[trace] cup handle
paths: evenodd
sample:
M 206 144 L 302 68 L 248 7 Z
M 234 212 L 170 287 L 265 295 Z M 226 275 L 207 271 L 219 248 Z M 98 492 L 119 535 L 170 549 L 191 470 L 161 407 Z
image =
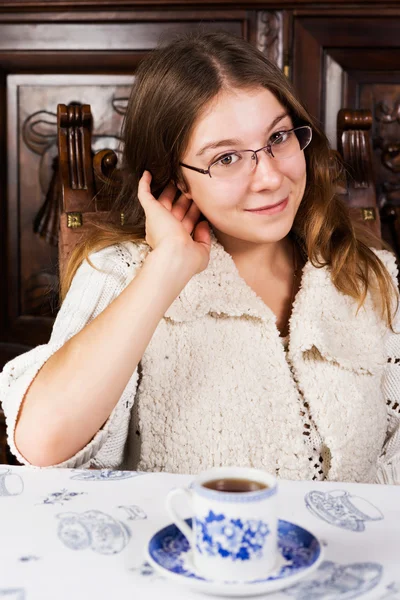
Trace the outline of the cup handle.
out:
M 192 528 L 178 515 L 173 506 L 173 502 L 176 497 L 182 494 L 185 494 L 189 500 L 191 508 L 192 506 L 192 493 L 190 489 L 184 488 L 178 488 L 170 491 L 167 496 L 166 501 L 166 508 L 170 516 L 177 527 L 184 535 L 187 539 L 191 546 L 191 540 L 193 533 Z

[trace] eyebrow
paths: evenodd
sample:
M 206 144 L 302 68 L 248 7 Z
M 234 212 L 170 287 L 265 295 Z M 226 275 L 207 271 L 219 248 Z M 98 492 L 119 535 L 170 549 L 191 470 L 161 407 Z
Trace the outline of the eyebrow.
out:
M 241 140 L 234 138 L 226 139 L 214 142 L 211 142 L 202 147 L 196 154 L 196 156 L 200 156 L 210 149 L 214 149 L 225 146 L 231 146 L 240 144 Z M 290 115 L 286 112 L 277 116 L 272 122 L 267 129 L 266 132 L 267 133 L 280 121 Z

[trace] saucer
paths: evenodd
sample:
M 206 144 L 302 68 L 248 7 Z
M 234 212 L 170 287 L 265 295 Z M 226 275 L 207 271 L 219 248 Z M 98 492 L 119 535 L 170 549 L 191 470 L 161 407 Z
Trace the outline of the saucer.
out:
M 243 597 L 273 592 L 295 584 L 301 579 L 314 571 L 322 560 L 322 549 L 321 544 L 311 532 L 297 525 L 287 521 L 278 520 L 278 552 L 277 563 L 274 570 L 264 579 L 260 579 L 249 582 L 219 582 L 205 578 L 198 574 L 193 564 L 189 543 L 174 523 L 158 531 L 150 540 L 147 550 L 147 558 L 156 571 L 176 582 L 189 587 L 196 591 L 218 596 Z M 191 518 L 185 521 L 191 526 Z

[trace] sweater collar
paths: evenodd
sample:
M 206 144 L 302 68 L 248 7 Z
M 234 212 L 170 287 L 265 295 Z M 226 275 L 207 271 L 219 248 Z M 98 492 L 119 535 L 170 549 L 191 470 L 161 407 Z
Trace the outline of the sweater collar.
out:
M 293 360 L 316 347 L 322 358 L 339 363 L 343 367 L 362 372 L 373 372 L 382 361 L 383 338 L 386 328 L 369 294 L 364 305 L 357 312 L 357 301 L 337 290 L 331 280 L 329 267 L 316 268 L 309 260 L 303 268 L 301 285 L 294 302 L 290 323 L 289 357 Z M 190 322 L 210 314 L 221 316 L 255 318 L 263 321 L 270 330 L 271 340 L 278 337 L 275 314 L 246 283 L 240 275 L 232 258 L 212 234 L 210 258 L 207 268 L 192 278 L 167 311 L 165 317 L 176 322 Z
M 386 361 L 384 345 L 387 326 L 374 302 L 372 295 L 368 293 L 364 305 L 358 309 L 358 302 L 338 290 L 332 282 L 330 267 L 317 268 L 309 260 L 303 270 L 302 284 L 294 303 L 290 323 L 290 338 L 289 357 L 295 364 L 296 358 L 316 349 L 321 358 L 340 364 L 343 368 L 362 373 L 366 372 L 373 373 L 380 369 Z
M 249 287 L 240 275 L 231 255 L 226 252 L 213 233 L 211 233 L 211 247 L 209 263 L 206 269 L 192 278 L 164 315 L 177 322 L 193 321 L 210 313 L 234 317 L 240 317 L 244 316 L 258 318 L 272 323 L 276 323 L 276 317 L 257 294 Z

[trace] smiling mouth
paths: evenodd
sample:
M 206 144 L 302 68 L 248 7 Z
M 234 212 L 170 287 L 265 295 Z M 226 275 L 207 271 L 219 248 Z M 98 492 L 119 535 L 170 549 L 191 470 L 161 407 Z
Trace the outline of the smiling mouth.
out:
M 289 199 L 287 197 L 282 200 L 274 204 L 260 207 L 253 209 L 244 209 L 248 212 L 258 212 L 266 210 L 269 210 L 278 207 L 284 203 Z

